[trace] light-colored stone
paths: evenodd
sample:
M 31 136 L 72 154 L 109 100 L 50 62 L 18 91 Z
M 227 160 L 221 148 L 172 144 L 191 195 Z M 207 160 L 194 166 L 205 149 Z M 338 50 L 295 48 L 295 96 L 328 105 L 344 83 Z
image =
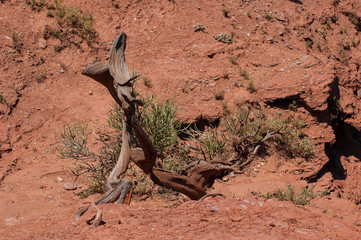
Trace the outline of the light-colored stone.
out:
M 46 49 L 47 45 L 47 41 L 45 39 L 41 38 L 38 43 L 38 47 L 41 49 Z
M 77 188 L 77 184 L 74 182 L 75 183 L 71 182 L 65 182 L 64 184 L 64 188 L 67 190 L 75 190 Z

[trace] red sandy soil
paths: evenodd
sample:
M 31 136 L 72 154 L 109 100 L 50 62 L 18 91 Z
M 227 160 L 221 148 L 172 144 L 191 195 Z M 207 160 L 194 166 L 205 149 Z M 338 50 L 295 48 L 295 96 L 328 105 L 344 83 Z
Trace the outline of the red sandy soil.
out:
M 45 16 L 48 10 L 44 7 L 38 11 L 32 11 L 25 1 L 3 0 L 0 4 L 0 92 L 9 105 L 0 104 L 0 231 L 2 239 L 245 239 L 359 239 L 361 232 L 361 199 L 360 126 L 360 58 L 361 3 L 356 0 L 323 0 L 317 1 L 303 0 L 302 4 L 286 0 L 248 1 L 119 1 L 116 9 L 110 1 L 63 1 L 79 7 L 87 14 L 92 14 L 98 38 L 91 47 L 83 41 L 78 46 L 72 45 L 57 53 L 52 46 L 59 43 L 55 38 L 43 39 L 44 25 L 56 26 L 56 19 Z M 130 206 L 102 205 L 104 224 L 94 230 L 84 222 L 91 212 L 77 221 L 73 217 L 80 206 L 96 196 L 81 201 L 72 191 L 65 191 L 63 184 L 74 179 L 69 169 L 74 164 L 72 159 L 58 159 L 56 148 L 60 140 L 60 132 L 66 125 L 76 122 L 87 123 L 92 136 L 109 131 L 105 116 L 113 101 L 105 88 L 81 74 L 82 69 L 95 60 L 106 62 L 112 42 L 122 30 L 128 35 L 126 56 L 129 67 L 152 80 L 149 88 L 139 81 L 137 89 L 142 96 L 153 94 L 163 99 L 174 99 L 179 108 L 178 118 L 185 123 L 195 119 L 211 122 L 223 115 L 222 104 L 226 102 L 231 110 L 241 101 L 249 100 L 257 103 L 267 111 L 297 118 L 307 123 L 305 133 L 315 143 L 315 156 L 307 161 L 297 158 L 290 159 L 277 152 L 255 160 L 245 173 L 216 182 L 212 192 L 222 192 L 226 197 L 207 198 L 201 202 L 187 201 L 176 207 L 157 197 L 138 202 L 134 200 Z M 329 187 L 330 195 L 312 200 L 310 204 L 302 208 L 291 203 L 252 197 L 251 191 L 264 193 L 285 188 L 287 184 L 293 184 L 297 188 L 314 185 L 316 191 Z M 251 93 L 246 89 L 247 81 L 240 76 L 239 69 L 245 69 L 254 81 L 256 91 Z M 224 44 L 216 41 L 213 36 L 222 32 L 233 35 L 233 44 Z M 14 49 L 11 36 L 15 30 L 20 34 L 23 44 L 20 54 Z M 194 32 L 193 27 L 196 23 L 205 26 L 205 32 Z M 213 95 L 219 92 L 224 92 L 224 101 L 217 101 Z M 300 106 L 293 112 L 287 106 L 295 100 Z M 230 9 L 229 17 L 223 16 L 222 9 Z M 266 20 L 264 16 L 270 12 L 274 18 Z M 78 183 L 80 189 L 86 187 L 84 180 Z M 36 79 L 43 74 L 47 77 L 41 82 Z M 89 146 L 97 148 L 96 142 L 92 139 Z M 235 56 L 235 64 L 230 63 L 229 56 Z M 342 117 L 335 117 L 335 106 Z M 312 40 L 312 46 L 306 47 L 307 40 Z M 337 127 L 331 123 L 337 118 Z

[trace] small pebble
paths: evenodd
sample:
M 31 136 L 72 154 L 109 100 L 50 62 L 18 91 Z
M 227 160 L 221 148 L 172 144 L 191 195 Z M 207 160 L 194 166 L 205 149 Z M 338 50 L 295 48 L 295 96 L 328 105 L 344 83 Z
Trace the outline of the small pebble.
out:
M 57 177 L 57 181 L 60 182 L 64 181 L 63 180 L 61 177 Z
M 89 95 L 93 95 L 93 91 L 89 91 Z
M 75 190 L 77 188 L 77 184 L 74 182 L 75 183 L 71 182 L 68 182 L 64 183 L 64 188 L 67 190 Z

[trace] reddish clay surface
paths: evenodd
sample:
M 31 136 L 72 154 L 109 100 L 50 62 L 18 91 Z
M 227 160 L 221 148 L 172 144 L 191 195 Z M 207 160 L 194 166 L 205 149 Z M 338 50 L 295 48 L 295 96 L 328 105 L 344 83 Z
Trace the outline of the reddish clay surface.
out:
M 52 46 L 60 43 L 54 38 L 43 40 L 44 25 L 56 26 L 56 20 L 46 16 L 47 10 L 33 11 L 23 0 L 5 0 L 0 2 L 0 93 L 12 107 L 0 103 L 0 231 L 1 239 L 230 239 L 359 239 L 361 232 L 361 187 L 361 155 L 360 55 L 361 4 L 358 0 L 322 1 L 303 0 L 301 5 L 292 1 L 214 1 L 118 1 L 119 8 L 115 8 L 110 1 L 63 1 L 83 8 L 83 12 L 92 14 L 98 38 L 91 48 L 84 41 L 77 47 L 73 45 L 57 53 Z M 92 135 L 89 147 L 98 148 L 94 136 L 108 131 L 106 114 L 113 101 L 105 88 L 80 74 L 83 68 L 95 60 L 106 62 L 112 42 L 122 30 L 128 35 L 126 55 L 129 67 L 152 80 L 149 88 L 139 81 L 137 91 L 144 96 L 153 94 L 163 99 L 175 99 L 179 109 L 178 118 L 185 123 L 199 118 L 211 122 L 222 115 L 222 101 L 216 101 L 214 94 L 221 91 L 230 109 L 234 109 L 237 103 L 246 100 L 256 102 L 267 111 L 297 118 L 307 123 L 305 132 L 315 144 L 315 156 L 307 161 L 303 159 L 290 159 L 277 152 L 272 152 L 266 157 L 256 159 L 243 174 L 216 182 L 212 191 L 224 193 L 226 197 L 208 198 L 201 202 L 187 201 L 176 207 L 169 207 L 169 202 L 156 198 L 141 202 L 133 201 L 130 206 L 102 205 L 104 225 L 92 230 L 84 221 L 91 213 L 76 222 L 73 215 L 81 205 L 97 197 L 81 200 L 71 191 L 65 191 L 63 184 L 74 179 L 69 170 L 74 160 L 58 158 L 56 149 L 64 126 L 76 122 L 87 123 Z M 251 191 L 264 193 L 286 187 L 289 183 L 299 188 L 313 184 L 316 190 L 330 189 L 330 195 L 312 200 L 310 204 L 301 209 L 292 203 L 251 197 Z M 14 50 L 11 36 L 15 30 L 22 34 L 23 46 L 20 54 Z M 239 69 L 245 69 L 254 81 L 256 91 L 251 93 L 246 89 L 247 81 L 240 76 Z M 213 36 L 222 32 L 233 35 L 233 44 L 224 44 L 216 41 Z M 205 26 L 205 32 L 194 32 L 193 27 L 196 23 Z M 294 99 L 300 106 L 292 112 L 287 107 Z M 84 178 L 78 182 L 79 189 L 86 187 Z M 229 18 L 223 16 L 222 9 L 230 9 Z M 37 81 L 37 76 L 46 75 L 45 81 Z M 264 16 L 270 12 L 274 18 L 266 20 Z M 229 56 L 235 56 L 235 64 L 230 63 Z M 312 40 L 311 47 L 306 47 L 306 40 Z M 339 120 L 337 127 L 331 123 Z

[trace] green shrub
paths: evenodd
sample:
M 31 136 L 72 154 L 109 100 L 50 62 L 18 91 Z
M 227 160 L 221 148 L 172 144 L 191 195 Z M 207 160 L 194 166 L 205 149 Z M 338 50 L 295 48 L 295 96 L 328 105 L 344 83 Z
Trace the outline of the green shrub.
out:
M 82 125 L 78 124 L 74 124 L 70 126 L 68 124 L 61 133 L 61 143 L 58 149 L 61 158 L 68 158 L 81 159 L 86 158 L 89 154 L 90 152 L 86 145 L 87 143 L 87 139 L 88 135 L 87 130 L 87 124 Z
M 81 7 L 77 7 L 70 5 L 64 5 L 62 1 L 55 0 L 55 15 L 58 23 L 60 27 L 69 27 L 73 29 L 77 35 L 84 39 L 89 43 L 93 42 L 96 37 L 96 32 L 93 26 L 92 16 L 84 14 L 80 8 Z
M 250 78 L 250 77 L 247 71 L 243 69 L 240 69 L 240 73 L 241 77 L 242 77 L 247 80 L 251 79 Z
M 178 140 L 178 136 L 181 130 L 181 123 L 176 120 L 176 107 L 173 101 L 168 100 L 161 103 L 152 96 L 146 101 L 139 115 L 140 122 L 144 127 L 150 138 L 159 156 L 164 156 L 165 152 L 169 149 L 176 145 Z
M 120 106 L 116 103 L 114 103 L 112 107 L 108 112 L 108 117 L 107 122 L 108 120 L 108 126 L 114 129 L 120 133 L 122 130 L 122 126 L 123 114 Z
M 229 62 L 230 60 L 231 64 L 236 65 L 237 64 L 237 60 L 235 56 L 229 56 Z
M 255 86 L 254 81 L 253 79 L 249 79 L 247 84 L 246 88 L 250 93 L 251 91 L 251 93 L 256 91 L 256 87 Z
M 57 149 L 60 158 L 70 158 L 75 159 L 74 166 L 72 172 L 77 178 L 80 176 L 85 176 L 88 180 L 88 189 L 87 189 L 79 194 L 83 198 L 95 193 L 104 193 L 105 189 L 105 184 L 108 176 L 114 167 L 119 155 L 121 147 L 118 141 L 111 141 L 105 137 L 101 136 L 100 137 L 99 141 L 103 143 L 103 146 L 98 154 L 93 153 L 87 146 L 87 141 L 89 133 L 87 131 L 87 124 L 82 125 L 80 124 L 74 124 L 72 125 L 67 125 L 61 133 L 61 142 Z
M 47 12 L 47 17 L 53 18 L 54 16 L 54 14 L 50 11 Z
M 252 190 L 251 194 L 255 196 L 260 197 L 267 199 L 274 197 L 281 201 L 290 201 L 297 205 L 304 206 L 310 203 L 311 200 L 317 197 L 320 197 L 328 195 L 328 191 L 327 187 L 326 189 L 322 191 L 317 193 L 313 191 L 314 187 L 315 186 L 306 187 L 302 188 L 298 194 L 295 193 L 295 187 L 290 184 L 288 184 L 286 190 L 282 190 L 280 189 L 275 192 L 271 193 L 272 192 L 267 192 L 266 194 L 262 194 L 258 192 L 253 192 Z
M 176 173 L 181 174 L 185 169 L 184 160 L 179 158 L 180 157 L 176 154 L 171 154 L 173 155 L 167 155 L 163 160 L 163 169 Z
M 41 9 L 46 5 L 46 1 L 44 0 L 39 0 L 38 2 L 35 0 L 26 0 L 25 3 L 30 6 L 31 10 L 35 11 L 40 12 Z
M 6 105 L 7 106 L 11 106 L 9 104 L 2 94 L 0 92 L 0 103 Z
M 223 43 L 230 44 L 233 42 L 232 37 L 233 36 L 230 36 L 225 33 L 221 33 L 219 34 L 214 36 L 214 38 L 218 41 Z
M 58 45 L 54 45 L 53 48 L 55 52 L 60 52 L 62 49 L 62 47 Z
M 228 15 L 232 12 L 228 9 L 222 9 L 222 12 L 225 17 L 227 18 L 231 17 Z
M 16 51 L 20 53 L 22 49 L 23 45 L 23 33 L 19 32 L 18 31 L 14 29 L 12 32 L 11 39 L 12 39 L 13 47 Z
M 239 156 L 236 160 L 241 164 L 245 163 L 253 154 L 257 153 L 257 148 L 261 145 L 268 146 L 260 142 L 267 134 L 274 132 L 269 141 L 276 143 L 280 150 L 286 152 L 290 157 L 301 155 L 308 157 L 313 148 L 312 142 L 300 131 L 306 125 L 300 120 L 286 120 L 276 116 L 268 116 L 259 109 L 252 114 L 239 106 L 234 113 L 229 112 L 224 115 L 221 128 L 209 127 L 202 131 L 195 129 L 182 129 L 180 124 L 176 119 L 176 107 L 173 101 L 160 101 L 151 96 L 148 100 L 144 100 L 145 104 L 137 110 L 136 114 L 152 142 L 157 152 L 160 165 L 166 170 L 180 174 L 187 174 L 186 166 L 192 163 L 228 159 L 232 148 L 237 149 Z M 75 167 L 72 171 L 76 177 L 83 175 L 89 178 L 89 188 L 82 193 L 83 198 L 93 193 L 103 193 L 107 177 L 117 162 L 121 147 L 119 136 L 122 129 L 122 121 L 123 117 L 120 106 L 115 105 L 108 113 L 108 125 L 116 130 L 118 137 L 113 137 L 106 135 L 99 135 L 97 140 L 104 144 L 97 155 L 87 147 L 88 132 L 85 125 L 75 124 L 64 128 L 61 135 L 62 140 L 58 150 L 61 158 L 75 158 Z M 131 166 L 125 175 L 133 180 L 134 191 L 136 195 L 150 194 L 154 189 L 154 184 L 141 172 L 135 166 Z M 179 136 L 182 130 L 188 136 L 187 143 L 179 140 Z M 166 193 L 166 197 L 174 192 L 158 188 L 160 192 Z M 137 144 L 136 140 L 133 139 L 132 143 Z M 283 193 L 278 193 L 281 197 Z
M 194 33 L 195 32 L 199 32 L 200 31 L 205 32 L 205 27 L 200 24 L 197 24 L 193 26 Z
M 218 100 L 223 100 L 224 98 L 224 92 L 222 91 L 216 91 L 214 94 L 215 99 Z
M 36 81 L 39 83 L 45 82 L 44 81 L 46 78 L 46 74 L 42 73 L 42 74 L 36 76 Z
M 247 134 L 251 134 L 253 137 L 253 141 L 259 141 L 268 132 L 273 132 L 278 131 L 279 133 L 275 135 L 270 141 L 275 142 L 278 150 L 285 153 L 289 157 L 302 157 L 307 159 L 313 156 L 314 145 L 308 137 L 302 133 L 301 129 L 307 125 L 303 121 L 297 120 L 287 120 L 279 116 L 266 115 L 261 111 L 256 111 L 253 115 L 253 117 L 247 120 L 246 128 Z M 231 116 L 227 116 L 225 119 L 225 124 L 228 134 L 226 135 L 232 138 L 242 136 L 244 134 L 244 129 L 242 124 L 245 120 L 246 115 L 246 111 L 240 108 Z
M 121 147 L 118 138 L 100 137 L 99 141 L 103 144 L 99 155 L 94 153 L 87 148 L 87 140 L 88 134 L 86 130 L 86 125 L 75 124 L 71 126 L 66 126 L 61 135 L 62 140 L 58 150 L 61 158 L 71 158 L 75 159 L 75 167 L 72 171 L 76 177 L 83 175 L 89 179 L 88 189 L 81 193 L 82 197 L 86 197 L 91 194 L 104 192 L 104 187 L 108 176 L 117 162 Z M 176 112 L 176 108 L 173 101 L 168 101 L 160 102 L 155 100 L 154 97 L 150 97 L 145 103 L 143 107 L 137 114 L 143 127 L 149 134 L 150 139 L 153 143 L 162 162 L 163 168 L 170 171 L 179 173 L 184 170 L 184 152 L 173 149 L 178 143 L 178 135 L 181 130 L 181 125 L 175 118 Z M 132 165 L 125 174 L 133 180 L 133 190 L 136 195 L 141 195 L 149 193 L 154 187 L 154 183 Z M 108 124 L 120 134 L 122 127 L 122 123 L 123 115 L 118 104 L 111 108 L 108 114 Z M 133 135 L 132 143 L 137 143 Z
M 132 179 L 132 184 L 133 194 L 137 196 L 149 195 L 152 191 L 153 190 L 155 185 L 154 184 L 143 172 L 135 168 L 130 168 L 125 175 L 126 176 Z
M 268 12 L 264 14 L 264 18 L 269 21 L 273 19 L 273 17 L 271 13 Z
M 314 146 L 311 140 L 302 133 L 301 130 L 305 125 L 300 125 L 298 121 L 293 121 L 287 125 L 285 122 L 283 129 L 282 134 L 278 135 L 275 139 L 279 149 L 283 151 L 290 157 L 302 157 L 307 159 L 313 155 Z
M 141 78 L 143 79 L 143 82 L 145 86 L 150 87 L 151 87 L 152 83 L 151 85 L 151 79 L 150 79 L 146 77 Z
M 320 193 L 316 193 L 313 191 L 314 187 L 312 186 L 308 188 L 306 187 L 302 188 L 298 194 L 296 196 L 295 191 L 295 187 L 289 184 L 287 186 L 287 190 L 279 190 L 273 194 L 274 197 L 281 201 L 290 201 L 296 204 L 296 205 L 300 205 L 303 206 L 309 204 L 310 201 L 315 198 L 319 196 L 323 196 L 327 194 L 327 190 Z

